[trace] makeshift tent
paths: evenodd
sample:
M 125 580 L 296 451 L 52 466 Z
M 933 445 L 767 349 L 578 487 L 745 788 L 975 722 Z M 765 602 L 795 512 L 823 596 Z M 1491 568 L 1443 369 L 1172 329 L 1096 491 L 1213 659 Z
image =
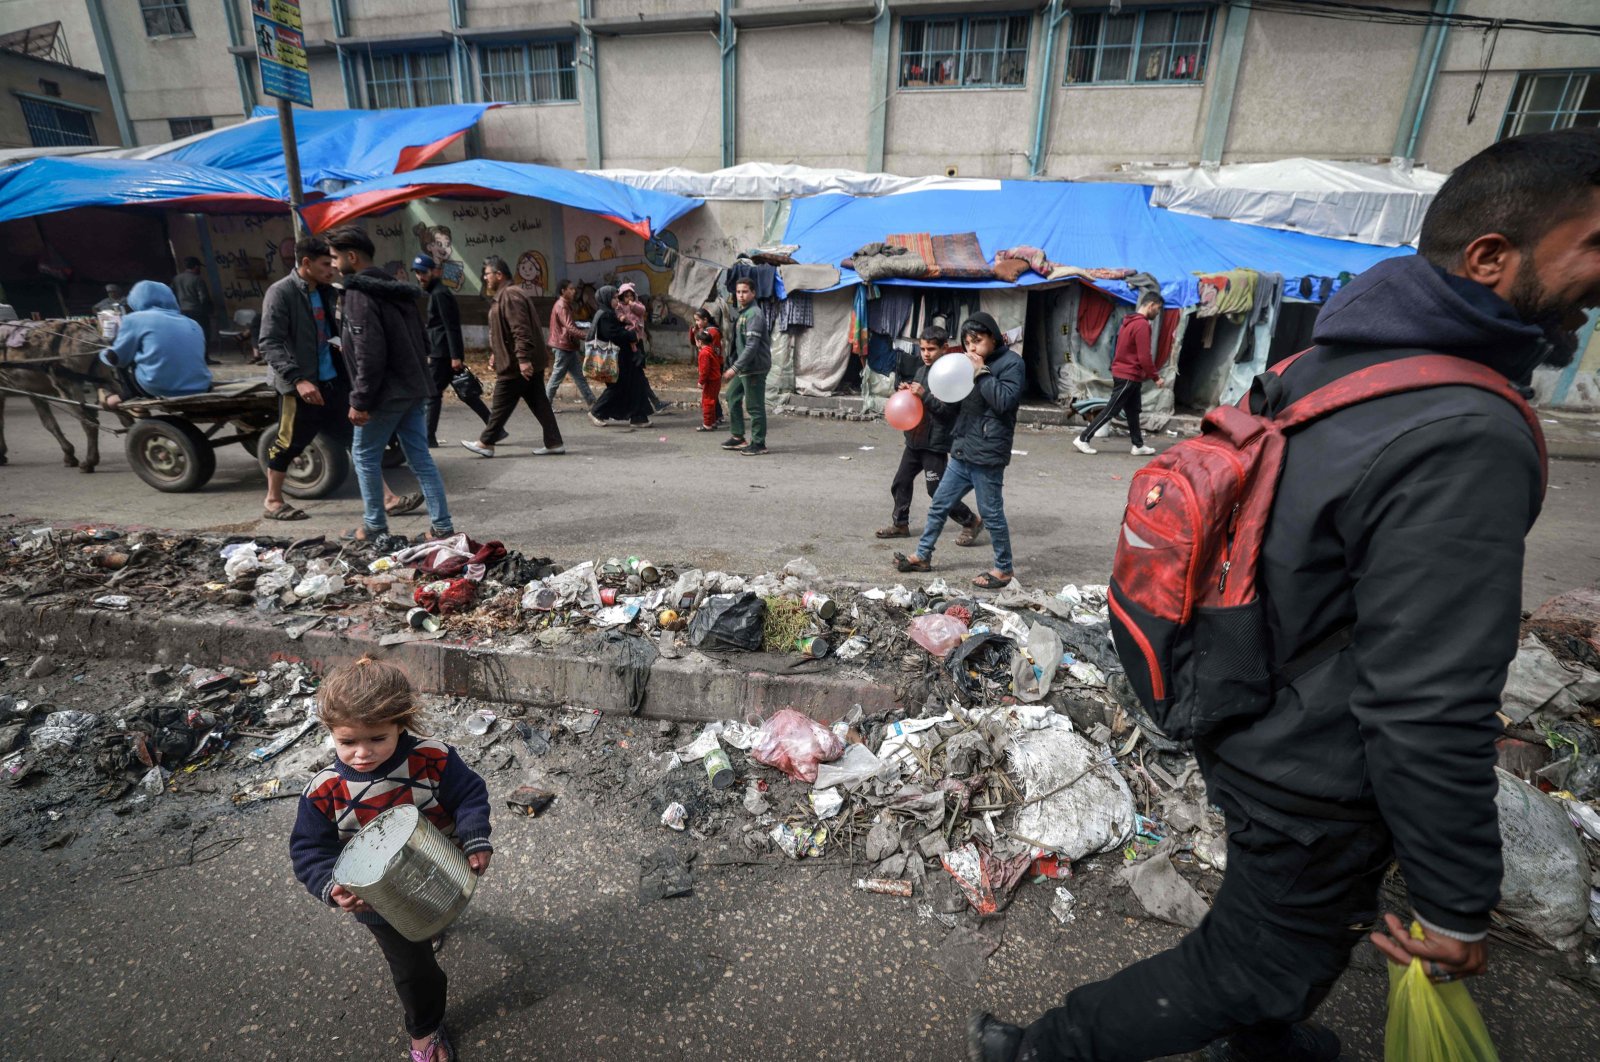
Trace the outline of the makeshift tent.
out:
M 767 201 L 831 193 L 864 196 L 887 195 L 944 188 L 997 190 L 1001 182 L 991 179 L 929 177 L 907 177 L 890 174 L 761 162 L 751 162 L 709 172 L 701 172 L 675 167 L 653 170 L 611 169 L 582 171 L 645 189 L 704 199 L 747 201 Z
M 158 206 L 192 212 L 237 213 L 286 212 L 280 185 L 263 178 L 206 166 L 179 163 L 73 157 L 69 158 L 41 158 L 0 170 L 0 222 L 91 206 Z
M 641 189 L 590 174 L 539 165 L 478 159 L 443 165 L 411 173 L 399 173 L 351 186 L 303 209 L 302 214 L 313 231 L 323 231 L 352 218 L 379 213 L 421 198 L 499 198 L 511 195 L 538 198 L 601 215 L 648 239 L 679 217 L 701 205 L 701 200 Z
M 1104 179 L 1152 186 L 1152 205 L 1183 213 L 1296 232 L 1387 246 L 1416 244 L 1422 219 L 1446 175 L 1423 169 L 1404 169 L 1396 166 L 1291 157 L 1273 162 L 1231 164 L 1219 167 L 1156 168 L 1108 176 Z
M 1359 273 L 1375 263 L 1410 249 L 1379 247 L 1184 215 L 1152 208 L 1147 187 L 1099 183 L 1002 181 L 998 190 L 934 190 L 871 198 L 825 195 L 794 200 L 783 242 L 799 248 L 793 254 L 797 261 L 840 264 L 862 245 L 896 233 L 972 231 L 990 260 L 998 251 L 1020 245 L 1042 248 L 1052 262 L 1087 268 L 1128 268 L 1155 276 L 1170 307 L 1192 306 L 1200 300 L 1196 273 L 1243 268 L 1282 273 L 1291 289 L 1304 277 L 1331 277 Z M 1010 287 L 1002 280 L 893 280 L 884 283 L 950 287 Z M 1099 288 L 1130 302 L 1136 291 L 1120 281 L 1097 281 Z M 1028 286 L 1049 282 L 1043 276 L 1028 272 L 1017 283 Z M 858 278 L 847 270 L 842 284 L 854 284 Z

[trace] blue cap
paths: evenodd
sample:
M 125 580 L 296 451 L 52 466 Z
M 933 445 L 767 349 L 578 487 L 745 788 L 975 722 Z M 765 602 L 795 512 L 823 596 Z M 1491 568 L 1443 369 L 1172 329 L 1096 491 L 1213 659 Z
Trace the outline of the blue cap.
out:
M 416 272 L 425 272 L 430 271 L 437 267 L 437 264 L 432 257 L 426 254 L 419 254 L 414 259 L 412 263 L 412 270 Z

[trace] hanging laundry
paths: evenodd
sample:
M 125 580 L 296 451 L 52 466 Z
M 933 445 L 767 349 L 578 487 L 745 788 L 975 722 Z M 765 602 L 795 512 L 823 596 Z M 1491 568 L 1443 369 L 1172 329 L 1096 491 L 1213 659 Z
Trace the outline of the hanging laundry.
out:
M 809 292 L 796 291 L 789 294 L 787 298 L 779 304 L 776 320 L 777 329 L 784 332 L 805 327 L 811 327 L 814 322 L 814 313 L 812 296 Z
M 755 293 L 758 299 L 768 299 L 774 297 L 777 270 L 775 266 L 755 264 L 747 260 L 740 260 L 727 268 L 722 275 L 724 289 L 732 296 L 738 280 L 749 279 L 755 284 Z
M 868 329 L 872 332 L 893 336 L 900 336 L 911 315 L 915 298 L 910 290 L 884 284 L 879 297 L 868 302 L 866 319 Z
M 1096 289 L 1086 285 L 1079 285 L 1079 300 L 1077 326 L 1079 334 L 1087 344 L 1091 345 L 1097 342 L 1109 321 L 1113 308 L 1111 299 Z

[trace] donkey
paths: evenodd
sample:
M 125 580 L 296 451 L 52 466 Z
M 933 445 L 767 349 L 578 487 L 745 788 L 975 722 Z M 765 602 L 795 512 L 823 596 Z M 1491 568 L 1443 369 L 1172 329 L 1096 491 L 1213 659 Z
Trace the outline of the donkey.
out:
M 14 360 L 4 357 L 13 351 L 0 351 L 0 387 L 37 395 L 53 396 L 84 404 L 79 411 L 85 425 L 85 454 L 81 462 L 59 424 L 51 404 L 41 398 L 28 397 L 40 420 L 62 449 L 64 465 L 91 474 L 100 461 L 99 445 L 98 386 L 110 382 L 111 372 L 99 360 L 98 353 L 103 344 L 94 325 L 86 321 L 51 321 L 50 330 L 31 329 L 21 359 Z M 10 392 L 0 389 L 0 466 L 9 463 L 4 435 L 5 401 Z

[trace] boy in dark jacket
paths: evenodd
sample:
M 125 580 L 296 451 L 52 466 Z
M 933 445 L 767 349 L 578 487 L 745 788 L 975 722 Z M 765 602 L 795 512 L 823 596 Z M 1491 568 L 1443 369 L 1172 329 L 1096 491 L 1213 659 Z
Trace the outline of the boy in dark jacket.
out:
M 1094 435 L 1107 426 L 1119 411 L 1125 413 L 1134 456 L 1151 456 L 1157 451 L 1144 445 L 1139 422 L 1143 382 L 1154 381 L 1158 387 L 1165 386 L 1154 365 L 1151 321 L 1158 320 L 1164 307 L 1163 297 L 1151 291 L 1141 297 L 1134 312 L 1124 317 L 1118 334 L 1112 366 L 1113 389 L 1108 401 L 1100 413 L 1074 442 L 1075 448 L 1086 455 L 1098 453 L 1091 445 Z
M 437 428 L 442 409 L 443 396 L 455 377 L 466 369 L 459 308 L 455 295 L 442 281 L 443 270 L 431 256 L 420 253 L 412 262 L 413 273 L 427 298 L 426 332 L 428 343 L 428 355 L 434 390 L 427 412 L 428 446 L 438 448 Z M 469 391 L 458 396 L 485 424 L 490 418 L 490 411 L 479 395 Z
M 366 233 L 352 225 L 330 231 L 325 236 L 342 274 L 341 349 L 350 380 L 349 420 L 355 426 L 352 453 L 364 506 L 363 526 L 352 533 L 352 538 L 376 541 L 380 550 L 406 544 L 389 537 L 381 466 L 383 452 L 391 436 L 397 436 L 426 501 L 434 538 L 454 533 L 443 482 L 427 446 L 426 405 L 433 392 L 427 364 L 426 342 L 417 302 L 418 291 L 413 285 L 396 281 L 372 264 L 374 245 Z
M 1396 965 L 1418 958 L 1434 982 L 1483 974 L 1488 962 L 1487 935 L 1503 878 L 1495 764 L 1500 698 L 1520 635 L 1525 537 L 1540 509 L 1543 472 L 1533 431 L 1512 403 L 1468 386 L 1440 386 L 1373 399 L 1334 412 L 1290 435 L 1256 572 L 1271 650 L 1262 667 L 1277 680 L 1271 710 L 1204 735 L 1194 743 L 1211 799 L 1227 817 L 1227 873 L 1207 916 L 1177 947 L 1075 991 L 1026 1030 L 977 1015 L 969 1028 L 969 1057 L 978 1062 L 1157 1058 L 1209 1047 L 1209 1060 L 1328 1062 L 1341 1056 L 1338 1035 L 1306 1020 L 1332 989 L 1365 935 Z M 1440 189 L 1422 224 L 1418 253 L 1382 261 L 1341 288 L 1315 322 L 1314 347 L 1281 373 L 1258 380 L 1257 409 L 1274 412 L 1349 374 L 1432 351 L 1472 361 L 1523 384 L 1537 364 L 1570 361 L 1577 329 L 1600 292 L 1600 129 L 1573 129 L 1502 140 L 1459 166 Z M 1394 913 L 1378 921 L 1380 885 L 1397 858 L 1422 939 L 1413 940 Z
M 900 390 L 908 390 L 921 400 L 925 414 L 917 426 L 904 432 L 905 447 L 890 489 L 894 507 L 890 525 L 877 531 L 875 536 L 882 539 L 910 536 L 909 521 L 910 506 L 916 480 L 921 476 L 930 499 L 936 494 L 948 462 L 951 433 L 959 408 L 943 402 L 927 390 L 927 374 L 934 361 L 946 352 L 948 333 L 939 326 L 927 326 L 919 336 L 919 354 L 899 353 L 897 369 Z M 949 517 L 966 529 L 958 541 L 960 545 L 971 546 L 982 527 L 982 521 L 962 502 L 958 501 L 949 511 Z
M 1000 589 L 1014 578 L 1009 532 L 1003 505 L 1003 478 L 1010 456 L 1025 377 L 1024 361 L 1008 345 L 995 319 L 982 311 L 967 318 L 961 332 L 965 355 L 973 365 L 975 376 L 973 391 L 961 402 L 954 427 L 951 455 L 942 481 L 931 503 L 924 532 L 914 555 L 895 554 L 896 567 L 903 572 L 931 570 L 932 551 L 954 506 L 970 491 L 976 493 L 979 516 L 991 535 L 995 567 L 972 581 L 979 588 Z

